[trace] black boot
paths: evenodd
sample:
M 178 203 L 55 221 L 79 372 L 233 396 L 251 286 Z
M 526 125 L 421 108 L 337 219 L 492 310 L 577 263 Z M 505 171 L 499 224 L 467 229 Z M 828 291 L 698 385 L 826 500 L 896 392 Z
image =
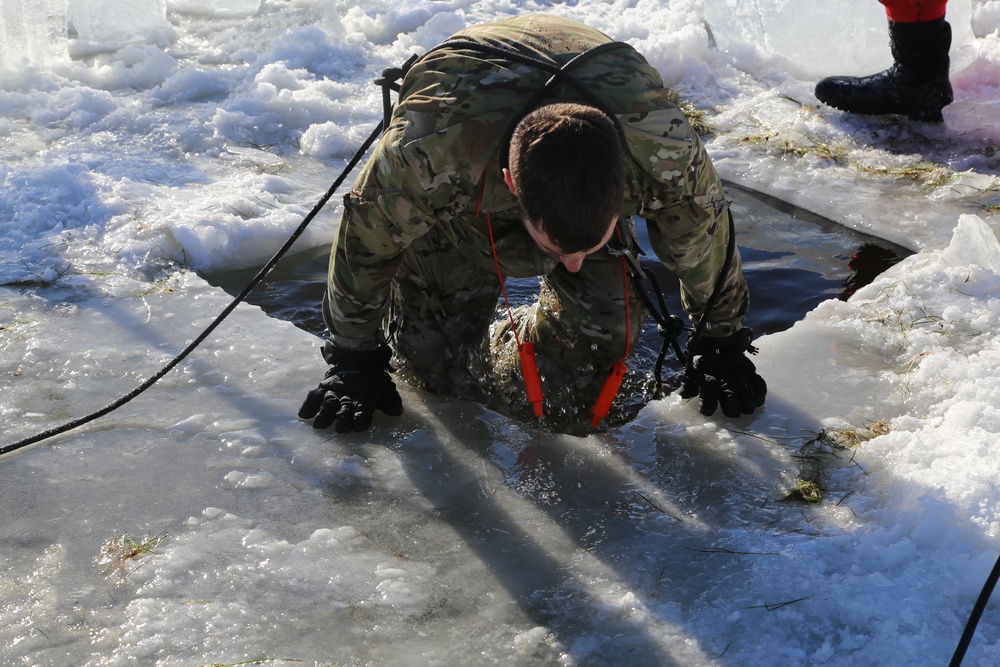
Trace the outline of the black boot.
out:
M 816 85 L 815 94 L 820 101 L 844 111 L 861 114 L 899 114 L 918 121 L 943 122 L 942 109 L 953 101 L 953 93 L 949 78 L 951 35 L 951 27 L 943 17 L 933 21 L 910 23 L 889 22 L 890 45 L 895 64 L 886 71 L 864 77 L 835 76 L 823 79 Z

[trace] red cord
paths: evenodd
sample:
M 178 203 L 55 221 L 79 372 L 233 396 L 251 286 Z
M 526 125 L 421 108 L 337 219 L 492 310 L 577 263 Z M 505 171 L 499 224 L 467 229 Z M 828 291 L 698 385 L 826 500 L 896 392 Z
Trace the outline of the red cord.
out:
M 623 277 L 626 323 L 626 340 L 625 351 L 621 359 L 614 365 L 611 373 L 606 380 L 592 410 L 591 427 L 596 428 L 607 414 L 619 390 L 624 376 L 627 370 L 625 362 L 630 353 L 631 327 L 630 305 L 628 292 L 629 288 L 627 267 L 623 256 L 621 260 L 623 272 Z M 621 233 L 618 229 L 619 240 L 621 240 Z
M 528 400 L 532 406 L 536 417 L 543 417 L 543 394 L 541 380 L 537 365 L 533 344 L 529 342 L 521 343 L 517 330 L 501 269 L 495 244 L 490 214 L 484 215 L 486 221 L 492 255 L 518 351 Z M 596 428 L 608 413 L 617 394 L 627 369 L 625 362 L 630 353 L 631 333 L 631 315 L 630 311 L 628 273 L 624 256 L 621 260 L 622 267 L 626 321 L 626 340 L 624 355 L 613 367 L 611 373 L 606 380 L 592 410 L 591 426 Z M 486 173 L 485 169 L 481 177 L 476 213 L 476 217 L 480 216 Z M 621 232 L 619 228 L 618 235 L 621 241 Z
M 495 244 L 490 215 L 485 215 L 492 254 L 514 337 L 517 345 L 528 401 L 532 405 L 535 416 L 540 418 L 544 416 L 542 384 L 532 343 L 528 342 L 521 344 L 501 269 Z M 480 214 L 486 174 L 484 170 L 481 180 L 476 212 L 477 218 Z

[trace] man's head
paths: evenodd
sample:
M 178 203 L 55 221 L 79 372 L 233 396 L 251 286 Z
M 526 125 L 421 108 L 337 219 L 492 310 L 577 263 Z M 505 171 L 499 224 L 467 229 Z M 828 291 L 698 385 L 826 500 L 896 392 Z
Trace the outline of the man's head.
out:
M 603 112 L 593 107 L 569 103 L 559 103 L 540 107 L 526 116 L 516 126 L 510 143 L 509 166 L 504 172 L 507 185 L 517 197 L 528 219 L 526 223 L 537 243 L 539 232 L 544 242 L 538 244 L 551 255 L 588 254 L 602 247 L 610 237 L 623 205 L 625 178 L 625 156 L 614 122 Z

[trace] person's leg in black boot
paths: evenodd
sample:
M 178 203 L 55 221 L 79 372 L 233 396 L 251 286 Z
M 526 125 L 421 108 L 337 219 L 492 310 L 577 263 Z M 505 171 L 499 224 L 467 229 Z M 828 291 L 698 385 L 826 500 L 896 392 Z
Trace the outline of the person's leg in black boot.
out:
M 918 121 L 943 122 L 942 109 L 953 101 L 953 93 L 949 78 L 951 29 L 944 17 L 945 2 L 938 0 L 916 3 L 905 0 L 880 0 L 886 7 L 889 24 L 890 47 L 894 60 L 893 66 L 882 72 L 863 77 L 834 76 L 823 79 L 816 86 L 815 95 L 821 101 L 840 110 L 861 114 L 899 114 Z

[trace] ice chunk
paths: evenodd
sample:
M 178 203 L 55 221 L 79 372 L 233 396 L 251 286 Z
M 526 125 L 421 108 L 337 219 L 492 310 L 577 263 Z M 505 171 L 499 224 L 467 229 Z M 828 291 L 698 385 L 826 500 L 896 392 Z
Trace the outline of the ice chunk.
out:
M 727 50 L 746 44 L 754 46 L 766 55 L 777 54 L 785 57 L 803 69 L 800 74 L 815 77 L 838 74 L 851 75 L 869 74 L 887 68 L 893 62 L 889 50 L 887 19 L 882 5 L 872 0 L 830 0 L 823 2 L 803 2 L 799 0 L 704 0 L 704 17 L 720 50 Z M 952 26 L 955 45 L 960 44 L 971 35 L 971 9 L 968 3 L 949 3 L 947 17 Z
M 170 9 L 183 13 L 200 16 L 231 17 L 243 17 L 255 15 L 260 10 L 260 0 L 169 0 Z
M 133 41 L 158 41 L 171 29 L 166 19 L 166 9 L 165 0 L 131 0 L 125 4 L 114 0 L 69 0 L 69 18 L 79 40 L 91 45 L 115 48 Z
M 239 471 L 232 471 L 225 475 L 224 479 L 232 488 L 241 488 L 252 489 L 265 488 L 270 487 L 274 479 L 272 474 L 264 472 L 252 474 Z
M 343 37 L 345 30 L 341 20 L 334 0 L 324 0 L 324 17 L 322 25 L 327 34 L 334 37 Z
M 67 17 L 65 0 L 33 0 L 29 2 L 0 2 L 0 69 L 14 69 L 26 62 L 44 64 L 48 61 L 66 56 Z
M 1000 242 L 989 226 L 978 216 L 967 214 L 961 216 L 953 234 L 951 242 L 944 251 L 942 257 L 949 264 L 955 266 L 978 266 L 992 271 L 1000 277 Z

